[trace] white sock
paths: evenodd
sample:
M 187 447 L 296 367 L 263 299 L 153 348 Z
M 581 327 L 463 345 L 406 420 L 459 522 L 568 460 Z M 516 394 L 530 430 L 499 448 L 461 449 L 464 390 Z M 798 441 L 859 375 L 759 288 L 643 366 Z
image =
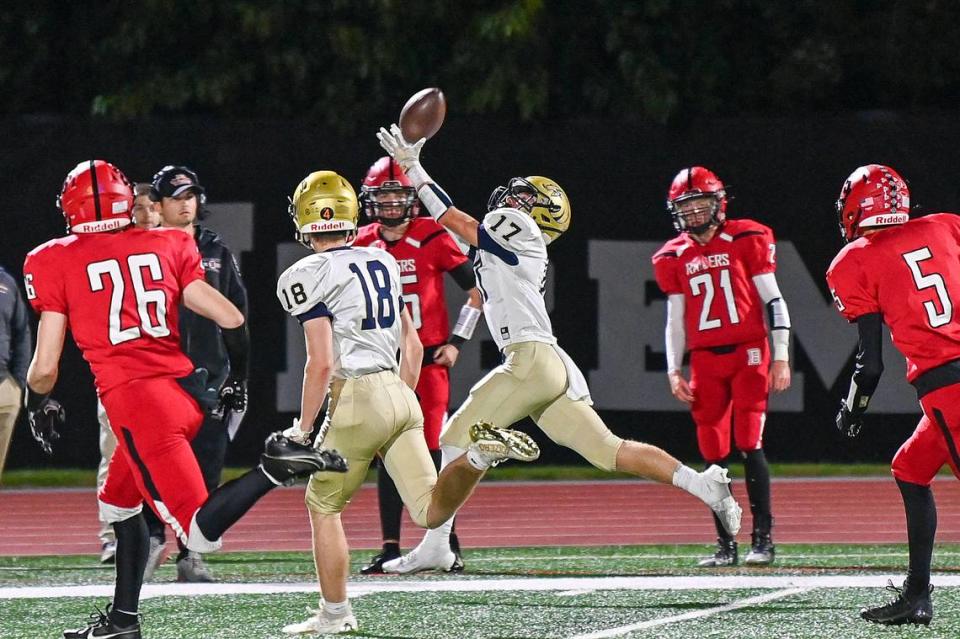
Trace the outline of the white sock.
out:
M 421 542 L 421 545 L 428 546 L 440 547 L 445 549 L 449 548 L 449 538 L 453 527 L 454 517 L 451 517 L 439 527 L 427 530 Z M 443 445 L 441 448 L 441 469 L 445 467 L 467 452 L 463 449 L 453 446 Z
M 479 471 L 485 471 L 489 469 L 493 462 L 480 452 L 473 450 L 468 450 L 466 454 L 468 462 L 473 468 Z
M 337 617 L 345 616 L 351 612 L 351 607 L 348 599 L 342 602 L 332 602 L 324 601 L 322 605 L 324 611 L 328 613 L 330 616 Z
M 674 473 L 672 481 L 673 485 L 697 497 L 706 503 L 710 495 L 708 490 L 700 474 L 688 466 L 680 463 Z

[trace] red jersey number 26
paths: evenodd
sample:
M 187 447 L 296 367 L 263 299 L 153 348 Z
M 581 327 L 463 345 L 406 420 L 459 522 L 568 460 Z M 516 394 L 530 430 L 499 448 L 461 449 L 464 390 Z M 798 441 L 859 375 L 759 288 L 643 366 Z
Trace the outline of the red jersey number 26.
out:
M 167 304 L 166 293 L 161 289 L 148 289 L 145 282 L 145 272 L 151 281 L 158 282 L 164 280 L 159 258 L 153 253 L 129 255 L 125 264 L 128 276 L 124 277 L 123 266 L 116 258 L 92 263 L 87 266 L 87 274 L 92 292 L 106 291 L 109 286 L 110 302 L 108 319 L 109 337 L 111 344 L 116 345 L 139 338 L 144 334 L 157 338 L 171 335 L 166 320 Z M 127 279 L 132 282 L 137 311 L 140 321 L 139 325 L 121 327 L 121 315 L 125 292 L 125 283 Z

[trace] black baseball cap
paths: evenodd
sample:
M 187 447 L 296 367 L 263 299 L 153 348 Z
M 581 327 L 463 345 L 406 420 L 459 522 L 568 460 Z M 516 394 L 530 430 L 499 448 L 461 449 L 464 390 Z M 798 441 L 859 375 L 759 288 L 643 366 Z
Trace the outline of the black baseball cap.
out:
M 199 195 L 205 194 L 205 189 L 199 183 L 196 173 L 187 167 L 168 165 L 155 174 L 152 181 L 152 199 L 158 201 L 164 197 L 175 197 L 191 189 Z

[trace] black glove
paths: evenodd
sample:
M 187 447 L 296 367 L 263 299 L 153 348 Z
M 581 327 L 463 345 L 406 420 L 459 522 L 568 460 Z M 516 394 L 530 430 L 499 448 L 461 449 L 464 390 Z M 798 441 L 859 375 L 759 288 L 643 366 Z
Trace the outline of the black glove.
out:
M 837 429 L 843 434 L 851 438 L 857 437 L 861 430 L 862 426 L 862 415 L 854 415 L 843 402 L 839 411 L 836 417 L 835 421 Z
M 337 450 L 333 449 L 317 449 L 324 462 L 325 466 L 324 470 L 330 472 L 336 472 L 343 473 L 347 472 L 348 468 L 347 462 Z
M 59 402 L 45 397 L 37 407 L 28 411 L 28 419 L 33 437 L 48 455 L 52 455 L 52 443 L 61 437 L 57 429 L 65 424 L 65 411 Z
M 244 412 L 247 407 L 247 380 L 231 376 L 226 379 L 219 392 L 219 411 L 224 414 L 226 410 L 231 410 L 237 412 Z

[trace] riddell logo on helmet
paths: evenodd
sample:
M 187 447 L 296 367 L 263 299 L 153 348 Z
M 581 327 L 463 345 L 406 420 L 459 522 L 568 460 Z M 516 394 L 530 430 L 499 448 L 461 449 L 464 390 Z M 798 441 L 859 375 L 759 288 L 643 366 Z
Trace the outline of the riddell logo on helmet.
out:
M 896 224 L 905 221 L 906 216 L 901 214 L 893 214 L 891 215 L 881 215 L 876 217 L 876 224 Z

